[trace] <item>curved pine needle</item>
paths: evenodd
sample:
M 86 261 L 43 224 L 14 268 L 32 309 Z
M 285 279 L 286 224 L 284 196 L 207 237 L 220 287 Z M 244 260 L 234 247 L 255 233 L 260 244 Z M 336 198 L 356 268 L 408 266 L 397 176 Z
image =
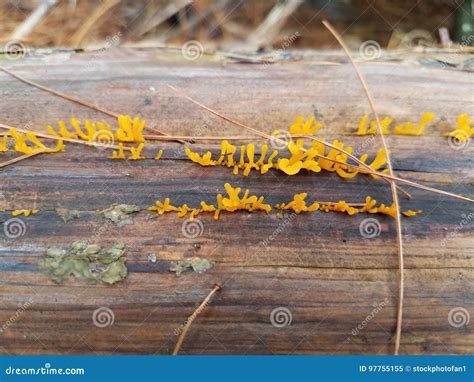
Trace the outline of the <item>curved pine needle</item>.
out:
M 359 171 L 359 172 L 368 174 L 377 175 L 378 177 L 396 181 L 412 187 L 439 194 L 474 203 L 474 199 L 423 185 L 409 180 L 394 176 L 391 176 L 371 169 L 363 168 L 347 163 L 343 162 L 321 155 L 317 155 L 315 156 L 336 163 L 340 164 Z M 188 100 L 224 120 L 228 122 L 253 132 L 258 135 L 267 139 L 273 139 L 279 142 L 285 143 L 284 141 L 274 136 L 273 137 L 268 134 L 234 120 L 209 108 L 198 101 L 195 100 L 180 90 L 168 84 L 166 85 Z M 300 135 L 300 137 L 316 140 L 314 137 L 304 135 Z M 348 153 L 336 147 L 338 151 L 349 154 Z M 321 141 L 325 144 L 328 142 Z
M 178 354 L 186 335 L 190 328 L 192 324 L 197 317 L 205 308 L 207 306 L 213 295 L 221 289 L 221 286 L 216 284 L 212 290 L 203 301 L 199 306 L 192 314 L 188 319 L 180 335 L 173 351 L 172 355 L 176 355 Z
M 402 229 L 399 203 L 396 185 L 395 181 L 391 179 L 390 183 L 393 201 L 396 211 L 396 217 L 397 237 L 399 264 L 399 293 L 395 341 L 394 355 L 398 355 L 400 346 L 404 298 L 404 259 L 403 246 Z M 369 91 L 368 86 L 358 67 L 354 61 L 351 54 L 340 35 L 327 20 L 323 20 L 322 23 L 333 35 L 345 52 L 356 73 L 366 95 L 377 124 L 378 130 L 383 148 L 386 154 L 387 164 L 389 171 L 389 173 L 393 178 L 394 174 L 389 152 L 384 135 L 378 114 L 376 110 L 374 101 Z
M 219 113 L 211 109 L 198 101 L 195 100 L 176 88 L 171 85 L 167 84 L 168 87 L 180 94 L 185 98 L 211 113 L 228 122 L 251 131 L 260 136 L 269 139 L 273 139 L 282 142 L 286 144 L 284 141 L 276 137 L 263 132 L 234 120 Z M 367 169 L 371 168 L 365 163 L 359 160 L 358 158 L 344 150 L 333 145 L 329 143 L 307 135 L 302 135 L 303 138 L 307 138 L 318 142 L 336 150 L 347 155 L 349 157 Z M 405 191 L 400 189 L 400 191 L 404 192 L 411 199 L 411 195 Z M 327 159 L 331 161 L 332 160 L 323 156 L 315 155 L 318 157 Z M 301 148 L 302 151 L 306 151 L 307 149 Z
M 0 70 L 18 80 L 28 85 L 35 87 L 40 90 L 44 91 L 59 97 L 81 105 L 102 113 L 115 118 L 119 118 L 119 114 L 108 110 L 104 108 L 78 98 L 73 97 L 40 84 L 36 83 L 21 76 L 3 67 L 0 67 Z M 158 135 L 168 135 L 158 130 L 148 126 L 146 126 L 143 128 Z

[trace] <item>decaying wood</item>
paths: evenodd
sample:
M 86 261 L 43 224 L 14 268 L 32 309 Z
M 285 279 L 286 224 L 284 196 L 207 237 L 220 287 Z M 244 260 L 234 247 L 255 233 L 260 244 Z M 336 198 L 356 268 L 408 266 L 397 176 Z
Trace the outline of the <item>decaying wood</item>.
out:
M 162 159 L 130 162 L 106 160 L 109 151 L 68 145 L 64 154 L 36 156 L 0 169 L 0 208 L 38 208 L 41 213 L 24 219 L 26 234 L 15 240 L 6 238 L 0 228 L 0 352 L 17 354 L 58 353 L 171 354 L 180 328 L 216 283 L 225 287 L 200 315 L 187 335 L 180 354 L 220 353 L 243 354 L 276 353 L 306 354 L 391 353 L 395 331 L 398 291 L 395 219 L 384 216 L 312 213 L 295 216 L 258 213 L 223 214 L 217 222 L 210 215 L 200 215 L 203 233 L 193 239 L 182 234 L 182 220 L 171 214 L 149 220 L 144 210 L 134 218 L 135 224 L 118 228 L 108 223 L 96 212 L 116 203 L 134 203 L 144 209 L 167 196 L 176 204 L 197 205 L 199 201 L 213 202 L 225 182 L 251 190 L 254 195 L 263 195 L 272 204 L 290 200 L 296 192 L 309 192 L 309 199 L 363 202 L 367 194 L 382 202 L 390 202 L 390 189 L 384 182 L 361 175 L 345 181 L 330 173 L 287 175 L 278 172 L 233 176 L 227 167 L 203 168 L 186 159 L 181 144 L 158 142 L 146 147 L 147 156 L 154 156 L 159 148 L 165 149 Z M 142 116 L 161 132 L 178 135 L 241 135 L 239 131 L 169 91 L 165 84 L 172 84 L 224 114 L 263 131 L 284 130 L 297 114 L 314 115 L 326 125 L 318 134 L 328 139 L 338 138 L 363 152 L 375 153 L 379 139 L 354 135 L 360 116 L 370 110 L 350 67 L 340 55 L 321 54 L 321 61 L 335 60 L 341 65 L 295 64 L 219 64 L 204 57 L 198 62 L 183 61 L 160 50 L 120 50 L 99 54 L 51 55 L 49 59 L 8 62 L 17 74 L 114 111 Z M 473 353 L 472 325 L 453 327 L 448 320 L 450 310 L 461 307 L 473 315 L 473 204 L 418 190 L 412 190 L 413 201 L 401 200 L 402 209 L 424 210 L 424 215 L 403 220 L 406 279 L 404 322 L 400 354 Z M 453 129 L 458 113 L 474 114 L 471 90 L 474 82 L 468 73 L 434 68 L 386 65 L 369 62 L 359 64 L 370 86 L 381 116 L 390 115 L 398 122 L 417 121 L 424 111 L 434 111 L 440 118 L 420 137 L 386 136 L 396 174 L 441 189 L 473 197 L 472 144 L 454 151 L 440 134 Z M 124 282 L 110 286 L 71 279 L 57 286 L 37 270 L 36 263 L 50 245 L 68 246 L 78 238 L 108 245 L 119 240 L 126 244 L 129 275 Z M 44 126 L 72 117 L 113 122 L 113 118 L 48 94 L 2 74 L 2 123 L 44 132 Z M 170 262 L 194 256 L 215 261 L 215 266 L 204 274 L 188 272 L 178 277 L 169 270 Z M 365 218 L 377 218 L 382 234 L 372 239 L 361 237 L 358 227 Z M 101 328 L 92 323 L 93 311 L 106 306 L 114 313 L 113 325 Z M 279 328 L 270 323 L 271 312 L 283 307 L 291 311 L 291 325 Z M 65 224 L 54 210 L 59 207 L 80 210 L 81 217 Z M 218 150 L 216 144 L 195 143 L 194 151 Z M 148 262 L 149 253 L 156 253 L 157 263 Z M 3 162 L 19 155 L 2 153 Z M 12 218 L 8 213 L 1 213 L 1 222 Z

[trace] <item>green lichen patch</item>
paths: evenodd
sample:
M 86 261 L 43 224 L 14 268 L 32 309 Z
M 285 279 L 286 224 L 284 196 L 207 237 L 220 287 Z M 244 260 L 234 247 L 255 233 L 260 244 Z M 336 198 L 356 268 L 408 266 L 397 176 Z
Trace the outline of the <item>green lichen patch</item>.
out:
M 103 248 L 96 244 L 90 244 L 84 241 L 75 241 L 68 250 L 55 247 L 48 248 L 45 258 L 41 259 L 38 263 L 38 268 L 49 276 L 54 282 L 59 283 L 68 277 L 72 275 L 81 279 L 92 281 L 101 281 L 108 284 L 113 284 L 122 280 L 127 276 L 127 268 L 125 264 L 126 259 L 124 255 L 125 251 L 125 246 L 121 243 L 115 243 L 109 248 Z
M 74 219 L 78 219 L 79 218 L 81 214 L 80 211 L 76 210 L 71 210 L 64 208 L 57 208 L 56 211 L 57 213 L 65 223 L 66 223 Z
M 184 272 L 191 269 L 195 272 L 200 274 L 205 272 L 209 270 L 214 266 L 214 262 L 208 260 L 197 257 L 193 257 L 191 258 L 187 258 L 183 260 L 175 262 L 171 262 L 169 270 L 176 273 L 177 276 L 180 276 Z
M 133 224 L 133 220 L 131 215 L 140 211 L 140 207 L 136 205 L 122 204 L 112 204 L 109 208 L 101 211 L 105 218 L 109 219 L 119 227 L 127 225 Z

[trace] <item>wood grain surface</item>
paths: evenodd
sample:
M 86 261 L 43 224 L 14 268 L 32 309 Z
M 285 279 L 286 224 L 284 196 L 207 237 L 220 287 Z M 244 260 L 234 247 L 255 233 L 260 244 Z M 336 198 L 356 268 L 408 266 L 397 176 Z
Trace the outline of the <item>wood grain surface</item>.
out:
M 162 160 L 112 161 L 108 151 L 68 145 L 64 154 L 40 155 L 0 170 L 1 201 L 8 210 L 36 207 L 40 214 L 22 219 L 27 231 L 15 241 L 6 237 L 0 228 L 0 350 L 1 354 L 170 354 L 177 340 L 181 326 L 217 282 L 223 287 L 193 324 L 180 354 L 392 354 L 395 328 L 398 286 L 395 220 L 389 217 L 360 214 L 355 216 L 324 212 L 279 216 L 274 213 L 224 213 L 217 222 L 209 215 L 199 215 L 203 228 L 201 236 L 189 239 L 182 232 L 183 220 L 171 214 L 148 220 L 146 210 L 136 214 L 133 225 L 117 228 L 96 212 L 115 203 L 137 204 L 144 209 L 167 196 L 176 204 L 198 205 L 199 201 L 213 202 L 226 182 L 251 190 L 273 204 L 291 200 L 294 193 L 307 192 L 311 200 L 363 202 L 367 194 L 383 202 L 390 202 L 390 188 L 385 182 L 361 175 L 346 181 L 330 173 L 303 173 L 290 177 L 273 170 L 264 175 L 233 176 L 227 167 L 203 168 L 187 160 L 180 143 L 152 143 L 145 149 L 150 156 L 164 148 Z M 315 115 L 325 126 L 317 135 L 330 139 L 337 137 L 359 150 L 373 154 L 379 146 L 378 140 L 354 135 L 360 118 L 369 108 L 352 68 L 338 52 L 326 52 L 312 61 L 270 64 L 246 64 L 205 56 L 194 62 L 160 50 L 121 49 L 98 53 L 59 52 L 0 64 L 31 80 L 123 114 L 140 115 L 152 126 L 168 134 L 205 135 L 249 135 L 191 104 L 164 85 L 171 84 L 226 115 L 266 132 L 286 129 L 296 115 Z M 473 322 L 458 326 L 453 319 L 472 318 L 474 311 L 474 208 L 470 203 L 410 188 L 413 200 L 401 199 L 403 209 L 424 210 L 423 215 L 402 219 L 406 259 L 406 293 L 401 349 L 402 354 L 473 354 L 474 346 Z M 439 117 L 421 137 L 388 136 L 396 174 L 436 188 L 474 197 L 473 143 L 461 149 L 452 148 L 442 133 L 454 129 L 458 113 L 474 114 L 473 73 L 432 67 L 370 61 L 361 64 L 381 115 L 390 115 L 396 122 L 417 121 L 424 111 L 434 111 Z M 129 274 L 125 281 L 112 286 L 91 283 L 71 278 L 57 285 L 37 269 L 37 262 L 51 245 L 67 247 L 78 238 L 105 245 L 120 241 L 125 243 Z M 77 118 L 114 122 L 109 117 L 41 91 L 0 72 L 0 123 L 38 131 L 61 119 Z M 170 262 L 195 256 L 215 261 L 215 266 L 205 274 L 187 272 L 178 277 L 169 270 Z M 369 217 L 379 220 L 381 235 L 371 239 L 360 236 L 360 224 Z M 113 311 L 114 324 L 102 328 L 93 324 L 93 312 L 104 307 Z M 81 210 L 81 218 L 64 223 L 54 210 L 58 207 Z M 272 312 L 282 311 L 291 316 L 291 324 L 281 327 L 271 323 Z M 194 144 L 194 151 L 218 150 L 217 144 Z M 148 262 L 149 253 L 156 253 L 157 263 Z M 18 155 L 1 153 L 2 162 Z M 0 213 L 2 223 L 11 218 L 8 212 Z

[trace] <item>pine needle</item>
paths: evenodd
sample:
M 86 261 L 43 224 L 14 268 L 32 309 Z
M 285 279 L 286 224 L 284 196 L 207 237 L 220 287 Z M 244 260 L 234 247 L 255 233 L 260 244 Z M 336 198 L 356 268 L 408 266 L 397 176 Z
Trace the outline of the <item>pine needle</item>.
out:
M 108 110 L 102 107 L 80 99 L 76 98 L 34 82 L 23 77 L 3 67 L 0 67 L 0 70 L 18 80 L 28 85 L 35 87 L 40 90 L 44 91 L 59 97 L 81 105 L 115 118 L 118 118 L 120 114 Z M 148 126 L 145 126 L 144 129 L 158 135 L 166 136 L 167 135 L 156 129 L 152 128 Z
M 43 153 L 45 151 L 38 151 L 30 154 L 26 154 L 10 160 L 0 163 L 0 168 L 3 168 L 7 166 L 29 158 Z
M 398 244 L 399 270 L 399 293 L 395 342 L 394 355 L 398 355 L 399 353 L 402 325 L 403 310 L 404 296 L 404 257 L 402 231 L 400 209 L 395 180 L 390 181 L 393 201 L 396 209 L 397 242 Z M 351 54 L 340 35 L 327 20 L 323 20 L 322 23 L 333 35 L 342 47 L 349 59 L 355 71 L 367 97 L 371 109 L 376 121 L 381 140 L 382 146 L 386 154 L 387 162 L 389 173 L 393 178 L 394 175 L 393 168 L 389 152 L 384 135 L 379 116 L 376 110 L 374 102 L 364 78 L 358 67 L 354 61 Z
M 375 171 L 370 168 L 363 168 L 347 163 L 343 162 L 321 155 L 317 155 L 315 156 L 357 170 L 362 173 L 371 174 L 389 180 L 393 180 L 408 185 L 412 187 L 439 194 L 474 203 L 474 199 L 473 199 L 460 195 L 437 189 L 414 182 L 409 180 L 394 176 L 388 175 L 379 171 Z M 195 100 L 180 90 L 168 84 L 166 85 L 188 100 L 224 120 L 228 122 L 253 132 L 258 135 L 267 139 L 273 139 L 278 142 L 285 143 L 284 141 L 276 137 L 263 132 L 234 120 L 226 116 L 225 116 Z M 305 135 L 300 135 L 300 137 L 318 141 L 316 138 Z M 349 154 L 345 151 L 334 146 L 337 151 Z M 329 144 L 323 141 L 319 141 L 327 146 Z M 303 147 L 301 150 L 306 151 Z
M 186 335 L 190 328 L 192 324 L 197 317 L 205 308 L 207 306 L 213 295 L 221 289 L 221 286 L 215 285 L 211 292 L 207 296 L 199 306 L 192 314 L 187 320 L 185 325 L 180 335 L 173 351 L 172 355 L 177 355 L 179 352 Z

